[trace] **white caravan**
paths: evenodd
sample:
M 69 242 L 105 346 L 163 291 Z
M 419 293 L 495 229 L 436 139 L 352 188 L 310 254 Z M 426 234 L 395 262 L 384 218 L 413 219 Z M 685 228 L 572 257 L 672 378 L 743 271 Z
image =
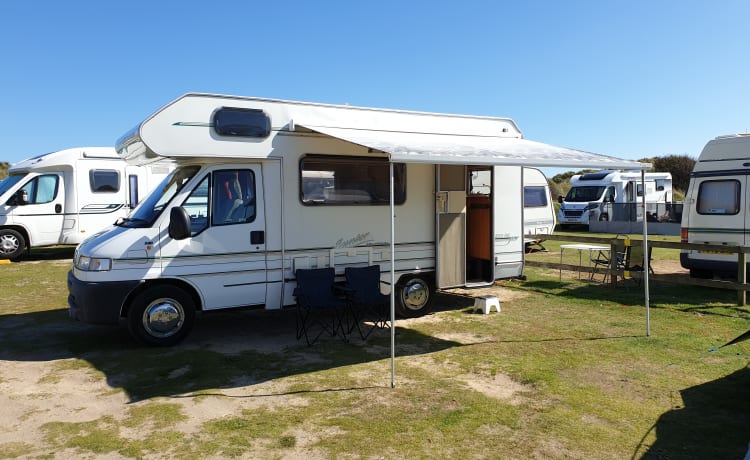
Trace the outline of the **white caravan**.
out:
M 571 187 L 566 196 L 558 198 L 561 205 L 558 211 L 558 223 L 562 225 L 587 225 L 592 221 L 643 221 L 643 209 L 641 205 L 643 190 L 640 171 L 626 171 L 605 170 L 575 175 L 570 178 Z M 672 200 L 672 175 L 667 172 L 645 173 L 646 204 L 647 220 L 659 218 L 657 212 L 662 211 L 666 212 L 667 206 Z
M 171 345 L 186 337 L 197 311 L 259 306 L 274 310 L 294 304 L 295 269 L 333 267 L 340 276 L 347 266 L 380 265 L 383 280 L 389 281 L 391 268 L 395 271 L 396 310 L 403 318 L 427 313 L 436 288 L 489 285 L 496 279 L 523 275 L 523 200 L 522 165 L 534 162 L 541 166 L 646 167 L 638 163 L 525 140 L 511 119 L 414 112 L 205 94 L 186 94 L 156 112 L 117 141 L 118 154 L 134 164 L 169 157 L 178 167 L 128 218 L 82 243 L 77 249 L 68 279 L 70 316 L 89 323 L 114 324 L 124 319 L 134 337 L 150 345 Z
M 523 199 L 524 204 L 523 215 L 525 240 L 527 248 L 531 245 L 540 242 L 540 239 L 528 237 L 528 235 L 548 235 L 553 233 L 556 223 L 555 212 L 548 181 L 545 175 L 539 169 L 525 167 L 523 171 L 524 194 Z
M 169 170 L 163 166 L 136 167 L 127 165 L 116 153 L 114 148 L 98 147 L 68 149 L 39 156 L 14 164 L 9 170 L 9 176 L 0 183 L 0 259 L 18 259 L 30 248 L 62 244 L 74 245 L 129 213 L 154 185 L 165 177 Z
M 750 134 L 737 134 L 716 137 L 705 145 L 693 169 L 684 202 L 681 226 L 681 241 L 691 243 L 700 243 L 716 245 L 735 245 L 746 246 L 750 244 L 750 217 L 747 203 L 750 198 Z M 716 276 L 737 276 L 737 255 L 712 251 L 691 250 L 681 252 L 681 265 L 690 271 L 691 276 L 705 278 Z

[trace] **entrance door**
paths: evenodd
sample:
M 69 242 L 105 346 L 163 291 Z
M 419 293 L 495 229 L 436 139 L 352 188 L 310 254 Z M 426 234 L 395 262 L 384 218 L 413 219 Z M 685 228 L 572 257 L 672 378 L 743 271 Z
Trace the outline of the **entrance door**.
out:
M 436 165 L 436 215 L 437 255 L 437 288 L 444 288 L 466 285 L 466 175 L 464 166 L 446 165 Z
M 493 223 L 494 219 L 493 212 L 493 168 L 481 166 L 467 166 L 468 191 L 466 211 L 467 218 L 466 233 L 466 284 L 471 286 L 484 285 L 494 282 L 494 242 Z

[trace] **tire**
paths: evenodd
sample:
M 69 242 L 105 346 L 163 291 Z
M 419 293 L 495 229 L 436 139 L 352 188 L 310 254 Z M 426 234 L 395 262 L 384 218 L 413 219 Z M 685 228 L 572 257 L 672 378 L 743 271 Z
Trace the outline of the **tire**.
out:
M 435 294 L 433 284 L 429 278 L 419 275 L 409 275 L 401 278 L 396 287 L 395 309 L 398 316 L 404 318 L 412 318 L 422 316 L 430 312 Z
M 191 330 L 195 315 L 195 305 L 190 295 L 182 289 L 168 285 L 162 285 L 149 288 L 136 296 L 132 303 L 127 317 L 128 329 L 132 337 L 143 344 L 153 346 L 173 346 L 183 340 Z
M 711 279 L 713 278 L 713 274 L 712 272 L 708 270 L 698 269 L 690 269 L 690 276 L 691 278 L 702 279 Z
M 601 214 L 599 217 L 599 221 L 601 222 L 605 222 L 609 220 L 608 214 L 604 213 L 606 214 Z
M 9 259 L 14 260 L 20 258 L 26 248 L 26 243 L 25 239 L 21 233 L 12 229 L 2 229 L 0 232 L 0 259 Z

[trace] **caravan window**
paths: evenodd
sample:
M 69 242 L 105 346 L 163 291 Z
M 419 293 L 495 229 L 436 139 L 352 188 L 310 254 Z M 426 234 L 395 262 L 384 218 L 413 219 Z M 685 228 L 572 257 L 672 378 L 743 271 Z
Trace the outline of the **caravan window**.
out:
M 390 181 L 389 164 L 386 159 L 365 157 L 352 157 L 309 155 L 300 160 L 300 199 L 304 205 L 390 205 Z M 400 205 L 405 202 L 406 190 L 406 164 L 394 164 L 394 176 L 395 204 Z
M 546 189 L 544 186 L 524 186 L 524 207 L 546 207 L 548 204 Z
M 713 180 L 702 182 L 699 187 L 697 199 L 697 212 L 700 214 L 723 215 L 735 215 L 739 213 L 740 205 L 740 183 L 736 180 Z
M 120 188 L 120 176 L 118 171 L 114 170 L 91 170 L 89 173 L 90 181 L 90 185 L 92 192 L 117 192 Z
M 271 128 L 270 119 L 262 110 L 256 109 L 229 108 L 225 107 L 218 110 L 214 115 L 214 129 L 219 135 L 231 136 L 261 138 L 267 138 L 270 134 Z

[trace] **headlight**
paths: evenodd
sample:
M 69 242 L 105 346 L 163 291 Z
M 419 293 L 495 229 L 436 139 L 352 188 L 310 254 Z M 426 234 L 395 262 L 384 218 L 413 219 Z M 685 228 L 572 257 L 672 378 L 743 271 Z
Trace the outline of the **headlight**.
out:
M 586 206 L 585 210 L 591 210 L 595 209 L 599 207 L 599 203 L 593 202 L 595 203 L 590 203 Z
M 111 259 L 107 258 L 93 258 L 85 256 L 79 256 L 75 262 L 75 267 L 83 271 L 109 271 L 111 268 Z

